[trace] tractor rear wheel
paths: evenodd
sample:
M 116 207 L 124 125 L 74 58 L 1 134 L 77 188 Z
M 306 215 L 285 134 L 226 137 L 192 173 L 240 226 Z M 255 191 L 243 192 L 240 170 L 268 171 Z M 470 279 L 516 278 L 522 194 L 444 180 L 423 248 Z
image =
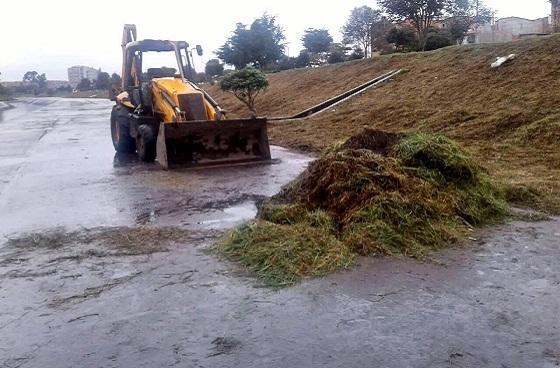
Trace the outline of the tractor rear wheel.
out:
M 154 134 L 153 130 L 150 126 L 146 125 L 139 125 L 138 129 L 136 141 L 136 150 L 140 159 L 145 162 L 154 162 L 156 157 L 156 138 Z
M 117 105 L 112 108 L 110 123 L 111 121 L 111 134 L 113 145 L 116 151 L 120 153 L 131 153 L 135 152 L 136 148 L 135 141 L 130 135 L 129 130 L 128 117 L 128 113 L 125 108 Z

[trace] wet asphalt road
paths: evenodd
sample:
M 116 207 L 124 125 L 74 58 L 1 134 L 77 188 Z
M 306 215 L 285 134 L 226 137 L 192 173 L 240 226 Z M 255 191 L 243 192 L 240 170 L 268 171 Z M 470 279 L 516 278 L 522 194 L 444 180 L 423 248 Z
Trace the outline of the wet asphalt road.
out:
M 255 215 L 255 201 L 276 191 L 304 168 L 309 158 L 277 148 L 272 153 L 279 160 L 273 165 L 198 171 L 163 172 L 155 165 L 140 164 L 132 157 L 116 157 L 110 143 L 108 124 L 110 102 L 99 100 L 36 99 L 0 113 L 0 234 L 6 241 L 0 247 L 0 367 L 464 367 L 560 367 L 560 219 L 536 223 L 515 222 L 479 232 L 472 241 L 434 256 L 434 260 L 423 263 L 406 259 L 361 259 L 358 269 L 303 283 L 295 287 L 278 291 L 262 288 L 235 266 L 218 260 L 208 249 L 223 230 Z M 123 233 L 138 228 L 147 229 L 169 228 L 184 232 L 182 238 L 153 251 L 118 252 L 101 242 L 84 242 L 81 234 L 94 229 L 101 235 L 116 230 Z M 57 234 L 66 241 L 56 248 L 36 242 L 36 246 L 18 247 L 6 240 L 31 233 L 35 241 L 45 234 Z

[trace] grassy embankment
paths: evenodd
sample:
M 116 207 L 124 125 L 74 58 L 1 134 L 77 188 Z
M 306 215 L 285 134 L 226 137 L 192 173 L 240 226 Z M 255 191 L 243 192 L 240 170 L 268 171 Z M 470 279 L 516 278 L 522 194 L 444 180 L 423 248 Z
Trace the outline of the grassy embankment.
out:
M 318 68 L 298 69 L 269 75 L 270 87 L 257 102 L 257 109 L 263 116 L 285 116 L 299 111 L 390 70 L 401 69 L 405 71 L 392 82 L 378 89 L 370 90 L 330 111 L 306 120 L 272 123 L 270 129 L 271 143 L 318 154 L 326 148 L 359 132 L 366 127 L 393 132 L 414 131 L 443 134 L 460 143 L 494 176 L 510 188 L 507 193 L 510 200 L 554 213 L 560 213 L 560 105 L 560 35 L 511 43 L 449 47 L 431 52 L 389 55 L 369 60 L 351 62 Z M 245 108 L 231 96 L 221 92 L 215 85 L 208 90 L 227 109 L 237 116 L 246 115 Z M 498 69 L 489 68 L 496 57 L 515 53 L 518 58 Z

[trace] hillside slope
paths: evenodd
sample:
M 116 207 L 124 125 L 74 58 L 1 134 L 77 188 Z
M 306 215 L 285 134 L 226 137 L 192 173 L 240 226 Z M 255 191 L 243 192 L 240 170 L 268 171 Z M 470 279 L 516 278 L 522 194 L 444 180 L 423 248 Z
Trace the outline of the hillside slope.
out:
M 538 39 L 495 45 L 456 46 L 425 53 L 400 54 L 318 68 L 293 70 L 269 75 L 270 88 L 259 100 L 257 108 L 262 116 L 281 116 L 298 111 L 393 69 L 405 69 L 404 73 L 385 86 L 367 92 L 311 119 L 271 124 L 270 135 L 273 143 L 304 150 L 316 152 L 367 127 L 393 131 L 419 130 L 443 133 L 457 140 L 470 149 L 487 168 L 507 183 L 537 189 L 549 197 L 547 206 L 551 209 L 559 210 L 560 186 L 560 66 L 560 34 Z M 221 92 L 214 86 L 209 91 L 236 116 L 245 115 L 245 109 L 230 96 Z M 515 53 L 518 58 L 500 68 L 492 69 L 490 65 L 496 57 Z

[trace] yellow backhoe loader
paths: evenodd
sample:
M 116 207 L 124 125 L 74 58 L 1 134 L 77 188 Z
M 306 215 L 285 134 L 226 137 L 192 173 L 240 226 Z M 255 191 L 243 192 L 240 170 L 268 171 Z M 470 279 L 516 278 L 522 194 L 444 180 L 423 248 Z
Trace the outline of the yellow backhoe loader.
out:
M 111 134 L 114 147 L 117 152 L 137 153 L 142 161 L 152 162 L 156 159 L 164 169 L 183 167 L 193 167 L 215 165 L 228 165 L 267 161 L 271 159 L 267 131 L 267 119 L 260 118 L 228 120 L 224 110 L 203 90 L 193 82 L 194 69 L 191 62 L 193 49 L 202 54 L 202 48 L 198 46 L 190 50 L 188 42 L 161 40 L 137 40 L 137 31 L 135 25 L 124 25 L 122 47 L 123 57 L 121 90 L 113 94 L 112 99 L 116 101 L 111 114 Z M 158 56 L 167 52 L 179 69 L 164 67 L 147 67 L 146 56 L 154 53 Z

